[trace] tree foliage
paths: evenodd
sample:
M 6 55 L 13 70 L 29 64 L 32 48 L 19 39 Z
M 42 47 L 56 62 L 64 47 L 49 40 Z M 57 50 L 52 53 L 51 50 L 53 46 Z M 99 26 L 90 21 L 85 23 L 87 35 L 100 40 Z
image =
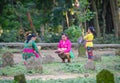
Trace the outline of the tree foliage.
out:
M 59 37 L 62 32 L 66 32 L 71 36 L 76 36 L 70 39 L 74 42 L 76 42 L 77 39 L 81 32 L 77 32 L 81 29 L 83 28 L 86 30 L 90 25 L 95 26 L 95 24 L 93 23 L 96 13 L 91 6 L 92 4 L 90 0 L 50 0 L 52 1 L 46 0 L 1 0 L 0 3 L 0 41 L 5 42 L 19 42 L 24 41 L 26 34 L 28 34 L 30 32 L 34 32 L 36 31 L 38 35 L 41 39 L 41 42 L 47 42 L 49 41 L 47 40 L 52 40 L 48 42 L 56 42 L 59 40 Z M 95 1 L 96 6 L 98 15 L 99 18 L 95 20 L 99 20 L 100 30 L 99 34 L 100 33 L 111 33 L 111 30 L 116 27 L 113 26 L 113 28 L 107 28 L 110 23 L 114 21 L 111 20 L 107 20 L 109 19 L 108 17 L 110 16 L 106 16 L 106 27 L 104 31 L 104 27 L 101 25 L 105 24 L 103 19 L 102 18 L 103 13 L 102 15 L 103 6 L 102 2 L 96 0 L 92 0 Z M 30 26 L 30 22 L 28 17 L 28 13 L 30 14 L 31 20 L 33 27 Z M 74 28 L 78 27 L 75 32 L 71 35 L 72 34 L 69 34 L 71 30 L 76 29 Z M 50 37 L 47 36 L 50 35 L 54 35 Z M 4 37 L 9 37 L 8 39 Z M 54 38 L 54 37 L 58 37 L 58 38 Z M 58 36 L 55 35 L 58 34 Z M 12 36 L 12 37 L 10 36 L 11 34 Z

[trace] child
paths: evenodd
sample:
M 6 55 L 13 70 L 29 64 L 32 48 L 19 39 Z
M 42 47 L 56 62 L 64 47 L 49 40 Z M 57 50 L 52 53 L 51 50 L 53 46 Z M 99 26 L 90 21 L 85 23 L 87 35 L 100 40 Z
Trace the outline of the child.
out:
M 93 27 L 89 27 L 87 32 L 85 36 L 84 37 L 85 42 L 86 40 L 85 47 L 88 55 L 88 59 L 90 62 L 93 58 L 93 42 L 95 31 Z

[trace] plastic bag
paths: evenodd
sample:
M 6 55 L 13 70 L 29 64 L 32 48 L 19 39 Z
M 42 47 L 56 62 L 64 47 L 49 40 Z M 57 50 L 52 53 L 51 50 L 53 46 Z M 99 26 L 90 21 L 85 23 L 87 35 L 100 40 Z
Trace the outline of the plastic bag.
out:
M 70 52 L 70 58 L 74 58 L 75 56 L 73 52 L 71 50 Z

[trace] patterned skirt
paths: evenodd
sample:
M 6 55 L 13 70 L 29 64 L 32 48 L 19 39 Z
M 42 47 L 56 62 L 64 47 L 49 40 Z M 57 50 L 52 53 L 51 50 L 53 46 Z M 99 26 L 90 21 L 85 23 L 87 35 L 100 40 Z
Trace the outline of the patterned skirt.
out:
M 32 56 L 38 58 L 39 58 L 39 54 L 37 53 L 32 49 L 25 48 L 24 50 L 23 48 L 23 52 L 22 56 L 24 60 L 26 60 L 32 57 Z
M 93 59 L 93 47 L 87 47 L 87 49 L 88 59 Z

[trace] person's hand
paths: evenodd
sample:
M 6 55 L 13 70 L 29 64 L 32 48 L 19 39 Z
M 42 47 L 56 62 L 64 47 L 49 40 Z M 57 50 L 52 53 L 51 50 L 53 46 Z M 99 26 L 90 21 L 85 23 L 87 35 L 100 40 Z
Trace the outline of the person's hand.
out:
M 58 50 L 56 50 L 55 53 L 60 53 L 60 51 Z
M 41 50 L 41 46 L 37 46 L 38 50 Z
M 62 51 L 62 49 L 60 48 L 58 48 L 58 51 Z
M 64 52 L 63 49 L 60 53 L 61 54 L 65 53 Z
M 42 55 L 40 51 L 39 54 L 40 58 L 42 58 Z
M 86 35 L 90 33 L 86 32 Z

